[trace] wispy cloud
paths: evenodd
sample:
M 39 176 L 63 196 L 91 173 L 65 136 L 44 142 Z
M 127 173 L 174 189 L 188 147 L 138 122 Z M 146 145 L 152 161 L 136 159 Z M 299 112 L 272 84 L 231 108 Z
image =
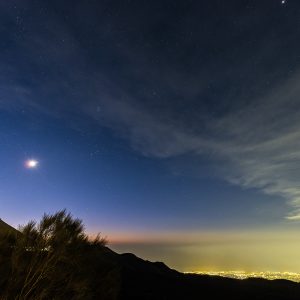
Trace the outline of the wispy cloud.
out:
M 221 135 L 228 137 L 219 146 L 217 150 L 218 155 L 222 156 L 231 166 L 230 171 L 226 177 L 230 181 L 245 187 L 251 187 L 258 188 L 267 194 L 281 196 L 295 209 L 286 217 L 291 220 L 299 219 L 300 195 L 300 188 L 298 180 L 300 173 L 300 100 L 300 76 L 297 74 L 286 80 L 281 86 L 272 87 L 265 96 L 254 100 L 245 108 L 220 120 L 213 125 L 213 128 L 219 131 Z
M 134 149 L 144 155 L 163 159 L 191 153 L 218 162 L 218 173 L 227 181 L 246 188 L 256 188 L 270 195 L 280 196 L 287 201 L 291 208 L 291 213 L 286 218 L 292 220 L 300 220 L 300 73 L 292 73 L 284 80 L 277 78 L 273 67 L 265 68 L 264 61 L 272 65 L 277 58 L 269 54 L 283 42 L 278 38 L 266 38 L 266 34 L 272 33 L 273 25 L 261 36 L 257 47 L 249 48 L 248 40 L 244 40 L 241 33 L 237 49 L 242 53 L 234 59 L 230 48 L 222 58 L 217 56 L 205 62 L 196 50 L 188 58 L 184 48 L 178 47 L 169 61 L 169 46 L 148 49 L 131 46 L 130 37 L 134 42 L 138 37 L 130 35 L 127 43 L 122 31 L 117 31 L 119 18 L 107 22 L 107 15 L 103 12 L 103 18 L 90 12 L 92 17 L 80 20 L 81 33 L 90 32 L 90 28 L 101 28 L 90 39 L 97 43 L 87 51 L 84 38 L 78 40 L 75 30 L 53 12 L 50 18 L 44 20 L 43 9 L 33 11 L 24 26 L 16 23 L 14 10 L 3 4 L 2 17 L 10 22 L 21 35 L 13 34 L 5 41 L 10 45 L 1 60 L 1 82 L 0 109 L 12 111 L 21 110 L 25 107 L 54 116 L 83 115 L 96 121 L 101 126 L 107 126 L 129 141 Z M 298 36 L 296 31 L 288 36 L 288 41 L 292 41 Z M 258 15 L 254 26 L 261 28 L 261 20 Z M 219 105 L 225 106 L 220 115 L 215 113 Z M 207 108 L 208 99 L 215 103 L 213 108 Z M 110 66 L 101 56 L 112 58 Z M 241 86 L 237 86 L 233 78 L 243 77 L 238 82 Z M 72 19 L 80 18 L 80 8 Z M 161 58 L 159 63 L 151 63 L 155 57 Z M 111 64 L 115 69 L 118 62 L 118 72 L 111 71 Z M 262 82 L 267 76 L 268 82 L 264 87 Z M 199 24 L 199 18 L 195 15 L 195 24 Z M 21 29 L 31 33 L 26 36 Z M 229 59 L 227 63 L 223 62 L 224 57 Z M 101 53 L 95 53 L 95 49 L 100 49 Z M 255 57 L 255 71 L 252 65 Z M 181 32 L 186 28 L 176 28 Z M 137 27 L 133 20 L 132 28 Z M 90 57 L 97 58 L 95 63 Z M 190 22 L 188 16 L 185 21 Z M 184 64 L 180 63 L 184 57 Z M 176 39 L 174 47 L 178 44 Z
M 120 101 L 118 96 L 109 99 L 103 104 L 103 110 L 97 112 L 96 107 L 89 106 L 87 113 L 100 122 L 115 129 L 131 141 L 133 147 L 145 155 L 161 158 L 174 157 L 178 155 L 191 153 L 211 159 L 220 161 L 219 172 L 223 178 L 232 183 L 247 188 L 256 188 L 270 195 L 280 196 L 288 202 L 292 209 L 290 214 L 286 218 L 290 220 L 300 220 L 300 187 L 298 179 L 300 175 L 300 75 L 296 74 L 278 86 L 270 87 L 266 94 L 250 101 L 243 106 L 233 110 L 221 117 L 207 120 L 205 124 L 206 130 L 205 134 L 201 134 L 197 129 L 197 124 L 191 127 L 185 128 L 176 126 L 176 120 L 163 120 L 140 108 L 134 106 L 131 101 Z

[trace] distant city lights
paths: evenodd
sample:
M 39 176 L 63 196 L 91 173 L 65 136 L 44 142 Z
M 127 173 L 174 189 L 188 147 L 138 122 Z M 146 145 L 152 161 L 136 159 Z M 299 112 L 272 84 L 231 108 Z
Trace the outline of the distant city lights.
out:
M 300 283 L 300 273 L 288 272 L 273 272 L 269 271 L 261 272 L 255 272 L 233 271 L 197 271 L 195 272 L 185 272 L 188 273 L 194 273 L 199 275 L 203 275 L 218 276 L 236 279 L 242 279 L 240 280 L 251 278 L 261 278 L 271 280 L 283 279 L 292 281 Z

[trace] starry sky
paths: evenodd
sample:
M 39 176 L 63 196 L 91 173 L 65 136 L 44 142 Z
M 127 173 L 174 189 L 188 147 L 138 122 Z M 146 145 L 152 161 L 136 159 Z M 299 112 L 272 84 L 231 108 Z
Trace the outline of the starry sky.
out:
M 44 212 L 50 213 L 65 208 L 85 223 L 87 232 L 92 235 L 99 231 L 108 238 L 111 248 L 120 252 L 133 252 L 144 258 L 164 261 L 171 266 L 184 271 L 207 269 L 221 270 L 228 269 L 290 271 L 300 270 L 300 262 L 294 262 L 300 252 L 300 13 L 300 2 L 296 0 L 218 0 L 200 1 L 84 0 L 9 0 L 0 3 L 0 218 L 14 226 L 25 223 L 31 219 L 39 219 Z

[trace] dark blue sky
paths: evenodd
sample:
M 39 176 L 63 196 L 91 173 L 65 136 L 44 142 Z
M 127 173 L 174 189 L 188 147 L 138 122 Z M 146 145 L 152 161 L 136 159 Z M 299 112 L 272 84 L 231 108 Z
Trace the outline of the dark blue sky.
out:
M 149 232 L 253 229 L 297 226 L 300 215 L 300 191 L 298 179 L 300 175 L 300 4 L 298 0 L 281 0 L 191 1 L 65 1 L 11 0 L 0 2 L 0 217 L 14 225 L 39 217 L 43 213 L 65 208 L 84 220 L 89 232 L 101 231 L 115 238 L 121 232 Z M 39 163 L 36 169 L 24 168 L 26 159 L 36 159 Z

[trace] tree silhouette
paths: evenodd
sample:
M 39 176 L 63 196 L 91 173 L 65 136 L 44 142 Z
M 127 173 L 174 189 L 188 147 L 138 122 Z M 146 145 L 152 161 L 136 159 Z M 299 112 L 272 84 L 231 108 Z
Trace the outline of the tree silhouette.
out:
M 98 236 L 91 241 L 84 231 L 84 227 L 81 220 L 73 218 L 65 209 L 52 215 L 45 214 L 39 223 L 32 221 L 19 229 L 20 233 L 17 234 L 12 232 L 5 234 L 0 240 L 0 299 L 92 299 L 93 289 L 90 278 L 92 271 L 91 259 L 89 256 L 99 252 L 101 249 L 105 248 L 106 240 Z

